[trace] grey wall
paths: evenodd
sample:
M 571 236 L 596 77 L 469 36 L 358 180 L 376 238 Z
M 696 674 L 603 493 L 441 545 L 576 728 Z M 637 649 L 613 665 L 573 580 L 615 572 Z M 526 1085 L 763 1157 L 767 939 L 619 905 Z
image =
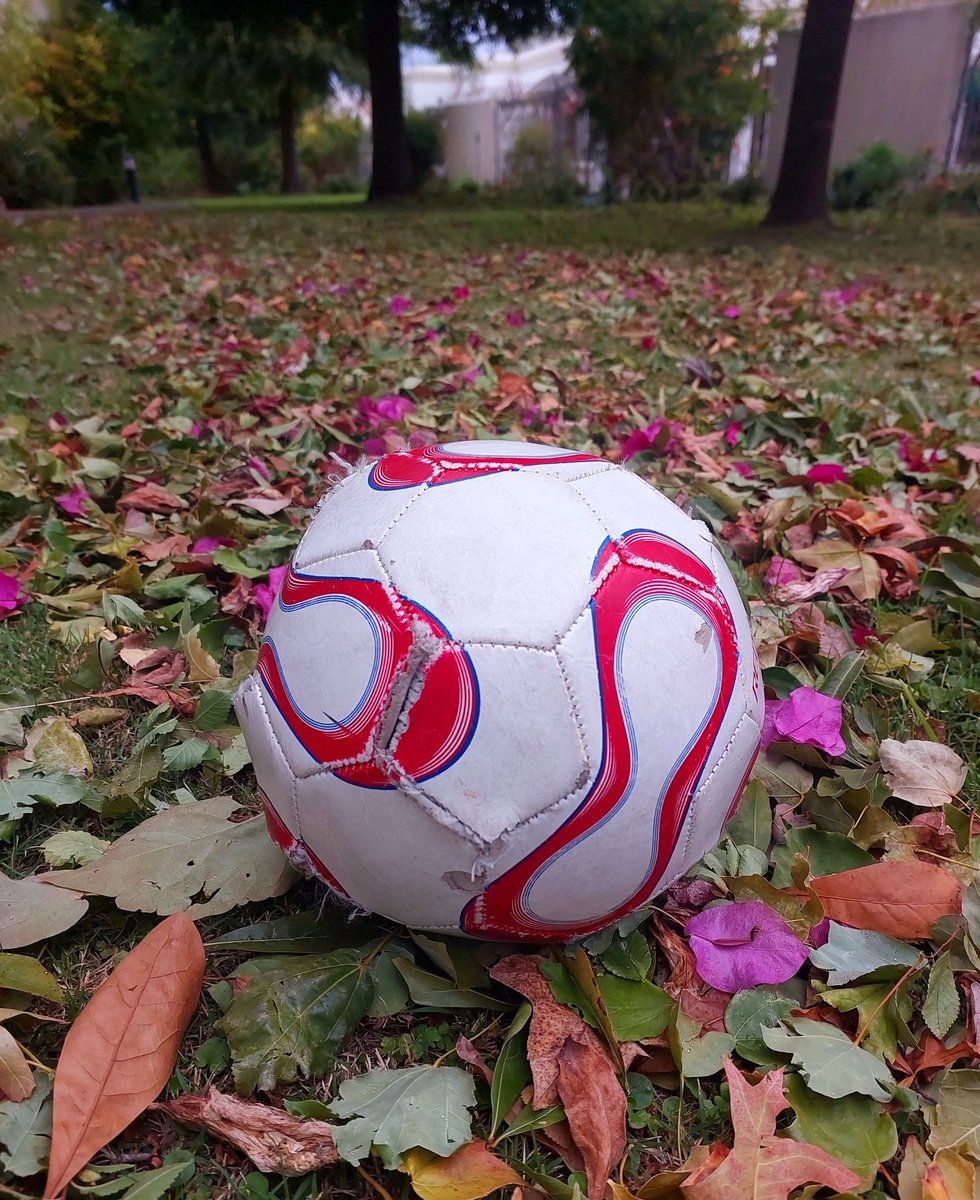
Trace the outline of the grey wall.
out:
M 843 165 L 869 144 L 883 140 L 909 155 L 930 149 L 936 167 L 941 166 L 947 145 L 970 36 L 971 3 L 959 2 L 901 9 L 855 18 L 851 29 L 832 148 L 832 166 Z M 770 96 L 772 105 L 762 171 L 765 181 L 772 187 L 778 174 L 799 44 L 799 30 L 786 30 L 779 35 Z

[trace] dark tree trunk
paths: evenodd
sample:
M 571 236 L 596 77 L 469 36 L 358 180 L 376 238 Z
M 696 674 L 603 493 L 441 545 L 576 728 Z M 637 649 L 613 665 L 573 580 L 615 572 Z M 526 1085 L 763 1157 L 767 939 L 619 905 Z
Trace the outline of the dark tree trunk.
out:
M 855 0 L 808 0 L 802 32 L 779 176 L 766 219 L 768 225 L 789 225 L 828 220 L 827 184 L 834 125 L 852 16 Z
M 411 192 L 411 176 L 407 133 L 403 105 L 400 42 L 399 0 L 364 0 L 366 55 L 370 81 L 372 116 L 372 171 L 368 201 L 379 201 L 405 196 Z
M 280 190 L 281 194 L 300 194 L 303 190 L 296 143 L 296 104 L 295 95 L 291 84 L 287 82 L 278 92 L 278 114 L 281 164 L 281 177 Z
M 208 193 L 215 195 L 227 194 L 230 190 L 228 180 L 218 166 L 214 151 L 209 120 L 206 114 L 198 114 L 195 118 L 195 129 L 200 168 L 203 186 Z

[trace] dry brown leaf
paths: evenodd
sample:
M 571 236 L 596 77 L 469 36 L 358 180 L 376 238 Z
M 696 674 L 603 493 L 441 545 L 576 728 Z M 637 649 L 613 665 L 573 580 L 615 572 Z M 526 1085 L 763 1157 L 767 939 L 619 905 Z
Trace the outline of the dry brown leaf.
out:
M 69 1029 L 55 1073 L 51 1154 L 44 1200 L 60 1195 L 88 1160 L 148 1107 L 169 1079 L 184 1032 L 198 1002 L 205 966 L 203 944 L 194 923 L 183 914 L 174 914 L 153 929 L 120 963 L 92 997 Z
M 834 921 L 860 929 L 869 930 L 908 940 L 927 938 L 933 925 L 941 916 L 960 912 L 961 885 L 949 872 L 935 865 L 915 860 L 876 863 L 812 880 L 809 885 L 822 904 L 825 915 Z
M 15 1102 L 19 1102 L 30 1097 L 34 1089 L 34 1081 L 32 1072 L 22 1050 L 12 1035 L 4 1026 L 0 1025 L 0 1099 L 6 1098 Z
M 427 1150 L 417 1148 L 407 1151 L 402 1157 L 400 1169 L 410 1175 L 414 1190 L 424 1200 L 479 1200 L 499 1188 L 510 1186 L 522 1187 L 523 1180 L 510 1166 L 492 1153 L 483 1141 L 476 1139 L 456 1150 L 450 1157 L 443 1158 Z
M 245 1154 L 260 1171 L 299 1176 L 340 1161 L 328 1122 L 294 1116 L 282 1109 L 241 1100 L 234 1096 L 212 1090 L 202 1096 L 184 1096 L 153 1106 L 184 1124 L 202 1128 Z
M 952 801 L 966 782 L 967 768 L 960 756 L 947 745 L 923 740 L 913 740 L 903 743 L 891 738 L 882 740 L 879 751 L 879 759 L 884 770 L 885 780 L 895 796 L 921 807 L 940 807 Z
M 533 1082 L 532 1105 L 536 1110 L 560 1103 L 564 1107 L 572 1140 L 582 1156 L 588 1180 L 588 1194 L 596 1200 L 602 1196 L 605 1183 L 626 1145 L 626 1098 L 610 1056 L 595 1032 L 574 1012 L 555 1001 L 548 984 L 539 971 L 540 956 L 516 954 L 503 959 L 489 970 L 492 977 L 526 997 L 533 1006 L 528 1038 L 528 1056 Z

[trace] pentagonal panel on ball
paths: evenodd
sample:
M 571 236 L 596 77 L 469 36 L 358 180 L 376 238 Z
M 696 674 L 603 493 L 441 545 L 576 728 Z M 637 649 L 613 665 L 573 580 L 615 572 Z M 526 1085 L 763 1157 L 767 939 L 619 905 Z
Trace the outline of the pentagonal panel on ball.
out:
M 632 530 L 641 529 L 654 531 L 681 543 L 706 564 L 711 563 L 711 541 L 709 532 L 703 523 L 692 520 L 668 498 L 637 476 L 621 467 L 608 472 L 587 477 L 569 484 L 570 488 L 579 495 L 602 524 L 607 535 L 616 540 Z M 625 548 L 624 557 L 635 560 L 641 557 L 637 551 Z
M 240 688 L 234 699 L 236 713 L 247 739 L 258 786 L 285 826 L 294 837 L 299 836 L 299 821 L 295 800 L 295 776 L 284 754 L 279 735 L 272 725 L 268 705 L 258 678 L 253 675 Z
M 466 651 L 479 684 L 479 710 L 466 746 L 446 769 L 424 781 L 420 789 L 420 803 L 429 804 L 437 818 L 488 846 L 585 784 L 588 774 L 585 750 L 557 659 L 552 652 L 501 646 L 467 646 Z M 396 741 L 392 751 L 397 761 L 400 751 Z
M 447 628 L 451 636 L 462 641 L 552 647 L 589 599 L 593 561 L 605 532 L 566 485 L 528 471 L 507 471 L 428 487 L 420 500 L 401 515 L 378 549 L 397 590 L 428 610 Z

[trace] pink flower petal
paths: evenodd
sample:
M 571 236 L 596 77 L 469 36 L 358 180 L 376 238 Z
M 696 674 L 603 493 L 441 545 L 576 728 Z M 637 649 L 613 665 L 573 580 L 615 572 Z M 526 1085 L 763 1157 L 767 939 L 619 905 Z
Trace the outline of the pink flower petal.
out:
M 764 577 L 765 584 L 769 588 L 777 588 L 802 580 L 803 574 L 799 567 L 792 561 L 780 556 L 775 556 L 770 562 Z
M 77 484 L 69 492 L 56 498 L 55 501 L 59 508 L 70 515 L 77 516 L 82 515 L 85 503 L 91 499 L 90 495 L 82 484 Z
M 221 538 L 210 536 L 204 536 L 195 540 L 190 549 L 191 554 L 206 554 L 223 547 L 233 547 L 235 544 L 233 540 L 228 538 Z
M 690 918 L 685 928 L 695 959 L 696 969 L 703 980 L 718 990 L 731 993 L 763 984 L 778 984 L 790 979 L 807 960 L 808 950 L 776 912 L 760 901 L 720 905 L 706 909 Z
M 255 584 L 253 593 L 255 601 L 260 611 L 263 622 L 267 622 L 287 568 L 281 566 L 270 569 L 267 584 Z
M 849 475 L 839 463 L 819 463 L 810 468 L 806 473 L 807 478 L 819 483 L 836 483 L 848 481 Z
M 0 612 L 13 612 L 21 606 L 28 598 L 19 581 L 16 577 L 6 572 L 0 571 Z
M 841 735 L 843 708 L 840 700 L 823 694 L 811 688 L 802 687 L 794 690 L 786 700 L 773 705 L 773 726 L 776 735 L 798 743 L 812 745 L 833 756 L 844 754 L 846 746 Z M 768 722 L 770 703 L 767 702 L 766 724 Z
M 391 296 L 389 303 L 390 312 L 395 316 L 399 316 L 405 313 L 411 306 L 411 298 L 400 295 Z
M 730 305 L 723 310 L 723 316 L 728 319 L 737 319 L 741 314 L 741 310 L 739 306 L 735 305 Z
M 522 310 L 513 310 L 505 314 L 505 320 L 507 325 L 513 327 L 519 327 L 525 325 L 525 318 Z

